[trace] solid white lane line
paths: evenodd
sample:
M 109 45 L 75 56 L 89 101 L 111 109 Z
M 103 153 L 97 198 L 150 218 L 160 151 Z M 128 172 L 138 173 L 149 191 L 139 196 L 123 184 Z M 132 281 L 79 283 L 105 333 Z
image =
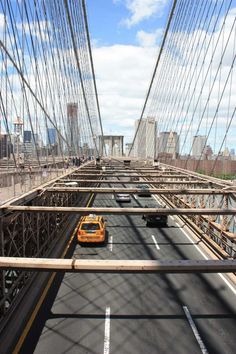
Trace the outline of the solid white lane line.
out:
M 109 249 L 112 253 L 113 247 L 113 236 L 110 236 L 109 239 Z
M 199 252 L 207 261 L 209 259 L 195 243 L 183 229 L 180 224 L 177 222 L 175 217 L 173 216 L 169 216 L 175 223 L 179 228 L 182 228 L 181 230 Z M 225 283 L 230 289 L 234 294 L 235 296 L 236 294 L 236 289 L 227 279 L 223 274 L 219 273 L 218 274 L 218 275 Z M 158 200 L 154 195 L 154 197 L 158 202 Z
M 188 306 L 183 306 L 183 309 L 190 325 L 196 339 L 203 354 L 207 354 L 208 352 L 202 340 L 194 322 L 190 313 L 187 307 Z
M 219 277 L 224 281 L 234 294 L 235 296 L 236 294 L 236 288 L 231 285 L 231 284 L 223 274 L 219 273 L 218 272 Z
M 109 354 L 110 352 L 110 307 L 106 307 L 105 323 L 104 338 L 104 354 Z
M 219 277 L 223 280 L 234 294 L 235 296 L 236 294 L 236 288 L 232 285 L 231 284 L 223 274 L 219 273 L 217 273 Z M 185 235 L 199 252 L 207 261 L 209 259 L 202 251 L 194 242 L 190 237 L 185 231 L 186 230 L 182 230 L 182 231 Z
M 190 237 L 185 230 L 181 230 L 185 235 L 188 239 L 194 246 L 199 252 L 199 254 L 200 252 L 202 256 L 207 260 L 209 259 L 205 254 L 199 247 L 199 246 L 195 244 L 195 243 Z
M 158 251 L 159 249 L 160 251 L 160 248 L 156 240 L 154 235 L 152 235 L 153 240 Z

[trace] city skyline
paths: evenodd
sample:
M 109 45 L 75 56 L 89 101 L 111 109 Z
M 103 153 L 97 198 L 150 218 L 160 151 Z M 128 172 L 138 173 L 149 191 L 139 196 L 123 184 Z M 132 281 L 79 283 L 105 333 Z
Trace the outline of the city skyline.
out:
M 154 2 L 135 0 L 104 1 L 98 2 L 87 0 L 87 8 L 94 65 L 102 120 L 104 125 L 104 134 L 123 134 L 125 142 L 131 142 L 134 135 L 132 129 L 134 122 L 141 114 L 150 77 L 158 55 L 170 9 L 171 1 Z M 195 71 L 184 61 L 188 56 L 187 52 L 181 51 L 183 63 L 179 54 L 179 36 L 185 36 L 194 49 L 194 43 L 199 43 L 199 48 L 206 33 L 206 26 L 198 27 L 197 22 L 194 32 L 176 32 L 172 29 L 169 35 L 173 35 L 173 53 L 169 50 L 164 51 L 165 55 L 175 59 L 176 75 L 184 71 L 188 80 L 184 87 L 178 79 L 171 88 L 172 92 L 168 92 L 168 82 L 172 77 L 174 82 L 175 75 L 167 70 L 166 77 L 157 88 L 155 79 L 151 93 L 151 97 L 155 98 L 158 91 L 158 102 L 148 102 L 143 115 L 145 119 L 150 116 L 156 119 L 159 132 L 172 130 L 178 134 L 180 143 L 179 150 L 181 155 L 191 154 L 192 138 L 195 134 L 203 135 L 207 132 L 207 145 L 211 146 L 215 153 L 222 151 L 227 145 L 231 151 L 235 146 L 234 132 L 235 122 L 232 118 L 233 100 L 226 100 L 234 90 L 235 81 L 232 75 L 236 72 L 228 73 L 228 62 L 232 61 L 233 55 L 232 37 L 230 29 L 234 18 L 235 8 L 233 3 L 228 10 L 217 5 L 218 17 L 213 17 L 215 24 L 209 22 L 211 36 L 205 50 L 199 58 L 195 57 Z M 70 67 L 70 57 L 63 50 L 57 53 L 65 56 L 63 72 L 58 76 L 56 69 L 62 65 L 59 61 L 60 55 L 52 57 L 48 43 L 52 31 L 44 28 L 43 47 L 47 66 L 39 55 L 37 59 L 39 71 L 37 77 L 41 79 L 41 83 L 44 93 L 43 101 L 47 112 L 39 111 L 33 98 L 24 102 L 25 96 L 22 92 L 20 78 L 17 77 L 14 67 L 9 69 L 3 92 L 3 101 L 9 102 L 11 108 L 2 113 L 1 132 L 12 132 L 15 118 L 19 116 L 23 121 L 25 129 L 31 127 L 33 136 L 38 133 L 40 141 L 45 141 L 47 133 L 45 117 L 50 120 L 50 124 L 62 134 L 65 143 L 68 132 L 67 123 L 67 102 L 77 102 L 79 109 L 79 117 L 83 129 L 88 130 L 81 135 L 86 137 L 80 144 L 95 142 L 94 136 L 100 135 L 93 126 L 96 120 L 94 108 L 87 112 L 86 107 L 80 102 L 81 88 L 75 79 L 77 71 L 73 69 L 70 73 L 72 81 L 69 86 L 77 89 L 70 91 L 67 97 L 62 95 L 68 83 L 65 75 Z M 25 41 L 29 41 L 30 36 L 19 10 L 15 9 L 19 17 L 19 29 Z M 34 67 L 30 65 L 23 67 L 29 84 L 34 90 Z M 169 103 L 178 102 L 176 106 L 166 108 L 165 96 L 170 98 Z M 211 73 L 212 77 L 206 76 L 199 80 L 202 61 L 203 73 Z M 219 45 L 212 48 L 211 43 L 220 43 L 226 49 L 222 54 Z M 26 58 L 33 54 L 30 46 L 24 50 Z M 107 23 L 100 21 L 100 14 L 108 14 Z M 227 128 L 227 141 L 225 141 L 224 121 L 231 125 Z M 10 40 L 13 30 L 7 20 L 8 35 Z M 185 106 L 185 99 L 181 100 L 188 91 L 190 100 Z M 35 41 L 40 40 L 36 27 L 33 33 Z M 46 81 L 46 72 L 50 73 L 48 77 L 48 87 L 44 87 L 42 83 Z M 52 91 L 57 99 L 48 104 L 47 100 L 52 98 Z M 209 123 L 213 118 L 216 124 L 212 130 Z M 167 91 L 163 98 L 159 95 L 166 86 Z M 192 34 L 199 40 L 192 43 L 190 39 Z M 201 82 L 206 82 L 205 89 L 201 88 Z M 10 13 L 6 10 L 6 19 L 8 20 Z M 220 105 L 215 112 L 216 101 Z M 85 77 L 90 77 L 84 68 Z M 90 103 L 94 94 L 87 99 Z M 87 113 L 92 127 L 88 124 Z M 217 61 L 221 54 L 223 60 Z M 110 31 L 106 31 L 108 22 Z M 9 92 L 14 92 L 14 98 Z M 157 90 L 161 86 L 161 92 Z M 157 74 L 161 67 L 160 63 Z M 221 26 L 224 31 L 220 31 Z

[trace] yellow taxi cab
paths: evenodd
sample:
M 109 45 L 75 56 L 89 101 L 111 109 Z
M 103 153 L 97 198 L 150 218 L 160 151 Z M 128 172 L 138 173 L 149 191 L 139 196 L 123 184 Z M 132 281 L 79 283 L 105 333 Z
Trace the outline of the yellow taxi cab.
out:
M 77 233 L 77 238 L 80 243 L 95 243 L 104 242 L 105 240 L 105 222 L 103 217 L 92 214 L 90 214 L 90 215 L 82 217 L 80 221 Z

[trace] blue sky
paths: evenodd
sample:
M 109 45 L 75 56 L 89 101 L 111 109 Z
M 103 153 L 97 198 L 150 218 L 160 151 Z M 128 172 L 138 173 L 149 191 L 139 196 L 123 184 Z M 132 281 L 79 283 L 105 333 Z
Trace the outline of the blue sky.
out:
M 125 20 L 129 19 L 132 15 L 132 13 L 127 7 L 128 1 L 122 0 L 118 1 L 110 0 L 87 0 L 87 10 L 91 39 L 97 41 L 99 45 L 125 44 L 130 45 L 138 44 L 137 42 L 136 35 L 138 31 L 143 30 L 147 32 L 153 32 L 158 29 L 165 27 L 170 5 L 171 5 L 172 1 L 162 1 L 163 4 L 166 3 L 163 7 L 161 5 L 162 10 L 158 10 L 154 12 L 148 17 L 142 19 L 135 24 L 129 27 L 125 24 Z M 149 3 L 153 3 L 153 1 L 149 1 Z

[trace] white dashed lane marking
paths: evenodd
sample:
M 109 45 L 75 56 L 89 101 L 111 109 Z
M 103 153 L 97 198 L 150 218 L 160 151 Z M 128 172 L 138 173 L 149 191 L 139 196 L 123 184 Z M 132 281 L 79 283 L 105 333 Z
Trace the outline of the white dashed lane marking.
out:
M 108 246 L 110 251 L 112 252 L 113 250 L 113 236 L 110 236 L 109 239 Z
M 190 313 L 187 307 L 188 306 L 183 306 L 183 310 L 184 310 L 186 316 L 191 328 L 198 343 L 202 353 L 205 354 L 209 353 L 208 352 L 201 338 L 196 326 Z
M 160 248 L 158 244 L 154 235 L 152 235 L 152 238 L 154 242 L 157 249 L 158 250 L 160 250 Z
M 110 307 L 106 307 L 105 322 L 104 339 L 104 350 L 103 354 L 109 354 L 110 352 Z

